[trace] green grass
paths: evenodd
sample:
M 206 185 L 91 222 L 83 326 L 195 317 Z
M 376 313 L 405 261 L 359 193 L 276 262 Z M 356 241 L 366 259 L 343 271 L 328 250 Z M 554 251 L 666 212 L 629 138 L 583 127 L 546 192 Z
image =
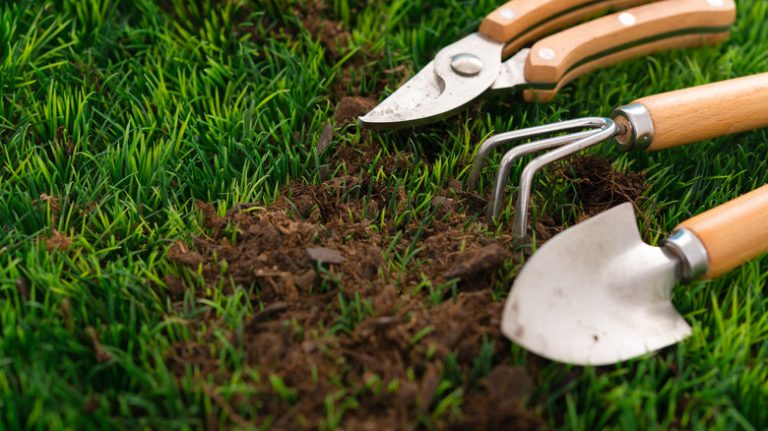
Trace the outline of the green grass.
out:
M 418 1 L 328 2 L 329 13 L 351 31 L 349 46 L 334 60 L 291 12 L 292 1 L 164 1 L 67 0 L 43 1 L 0 2 L 0 375 L 0 429 L 201 428 L 212 412 L 227 424 L 234 419 L 217 410 L 212 394 L 190 375 L 178 380 L 168 369 L 165 354 L 172 344 L 196 337 L 183 322 L 210 310 L 234 329 L 255 312 L 245 300 L 218 292 L 199 299 L 188 295 L 183 308 L 173 307 L 163 277 L 180 271 L 165 255 L 175 240 L 188 240 L 203 231 L 194 200 L 214 202 L 220 213 L 240 202 L 272 202 L 288 180 L 319 181 L 319 166 L 339 162 L 314 150 L 326 122 L 333 122 L 334 86 L 341 82 L 345 63 L 360 61 L 355 81 L 361 95 L 371 94 L 380 80 L 388 80 L 387 93 L 395 89 L 401 75 L 385 72 L 404 64 L 410 73 L 425 65 L 439 48 L 474 30 L 482 17 L 498 2 L 432 1 L 426 14 Z M 763 257 L 717 280 L 676 288 L 674 302 L 694 328 L 693 337 L 662 353 L 603 370 L 577 370 L 550 363 L 542 369 L 531 403 L 554 428 L 583 429 L 691 428 L 695 429 L 768 429 L 768 336 L 767 259 Z M 527 105 L 510 95 L 486 101 L 436 128 L 423 128 L 410 133 L 377 133 L 366 139 L 354 125 L 336 128 L 334 146 L 357 145 L 369 138 L 386 154 L 413 152 L 415 162 L 395 177 L 377 178 L 389 185 L 402 185 L 413 205 L 405 214 L 381 214 L 398 225 L 428 216 L 430 199 L 453 177 L 465 180 L 475 145 L 491 133 L 587 115 L 608 115 L 612 108 L 641 96 L 768 70 L 768 0 L 739 0 L 739 20 L 729 41 L 722 46 L 664 53 L 600 71 L 572 83 L 551 105 Z M 757 131 L 654 154 L 620 154 L 608 144 L 593 151 L 611 158 L 620 170 L 648 171 L 651 187 L 644 202 L 643 230 L 656 242 L 683 220 L 768 182 L 768 132 Z M 546 175 L 537 176 L 536 212 L 575 214 L 562 185 L 552 185 Z M 347 331 L 366 316 L 370 305 L 339 293 L 338 301 L 349 314 L 340 317 L 335 331 Z M 248 391 L 246 369 L 215 390 L 225 396 Z M 276 376 L 267 377 L 275 392 L 289 403 L 297 395 Z M 444 393 L 435 415 L 460 405 L 461 392 Z M 69 248 L 48 251 L 45 240 L 57 232 L 71 239 Z M 97 361 L 89 328 L 94 328 L 108 360 Z M 510 345 L 508 362 L 526 364 L 528 354 Z M 338 424 L 344 411 L 330 402 L 327 426 Z M 489 369 L 487 352 L 476 361 L 480 376 Z M 238 370 L 238 352 L 226 355 L 229 369 Z M 414 256 L 399 256 L 393 264 L 405 267 Z

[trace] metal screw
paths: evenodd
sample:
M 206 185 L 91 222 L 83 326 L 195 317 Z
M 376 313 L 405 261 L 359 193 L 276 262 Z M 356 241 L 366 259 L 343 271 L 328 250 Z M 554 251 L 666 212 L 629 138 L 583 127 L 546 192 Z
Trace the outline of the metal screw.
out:
M 500 9 L 499 14 L 503 19 L 510 21 L 516 18 L 517 17 L 516 13 L 513 9 L 505 7 L 505 8 Z
M 553 60 L 556 56 L 556 54 L 554 50 L 550 48 L 541 48 L 538 52 L 538 56 L 543 59 L 548 60 Z
M 628 26 L 632 26 L 632 25 L 636 24 L 637 20 L 635 16 L 634 15 L 630 13 L 624 12 L 619 15 L 619 20 L 623 25 Z
M 482 71 L 483 65 L 482 61 L 475 55 L 466 53 L 462 53 L 451 58 L 451 68 L 458 74 L 469 77 L 478 75 Z

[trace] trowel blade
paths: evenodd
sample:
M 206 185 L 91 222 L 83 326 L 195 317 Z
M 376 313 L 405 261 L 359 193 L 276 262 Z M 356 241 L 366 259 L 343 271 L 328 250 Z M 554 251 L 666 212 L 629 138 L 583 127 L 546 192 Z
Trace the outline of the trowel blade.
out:
M 627 203 L 600 214 L 561 233 L 542 246 L 527 263 L 515 281 L 506 303 L 502 321 L 502 331 L 509 338 L 527 349 L 552 360 L 579 365 L 607 365 L 633 358 L 673 344 L 690 335 L 691 329 L 675 309 L 670 300 L 671 291 L 677 279 L 678 259 L 662 249 L 644 244 L 638 230 L 632 205 Z

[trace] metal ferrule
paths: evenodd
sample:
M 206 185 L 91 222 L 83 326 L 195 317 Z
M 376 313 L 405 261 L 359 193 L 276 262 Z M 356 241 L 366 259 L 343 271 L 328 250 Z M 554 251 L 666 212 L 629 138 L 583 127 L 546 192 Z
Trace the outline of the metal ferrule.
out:
M 647 149 L 652 143 L 654 131 L 653 121 L 649 112 L 641 103 L 633 103 L 631 104 L 622 106 L 615 109 L 611 116 L 620 128 L 620 132 L 616 137 L 617 144 L 620 149 L 624 151 L 639 149 Z
M 706 248 L 698 237 L 692 232 L 684 228 L 680 228 L 662 243 L 662 247 L 669 252 L 677 257 L 681 261 L 680 276 L 681 280 L 685 282 L 694 280 L 706 274 L 709 268 L 708 254 Z

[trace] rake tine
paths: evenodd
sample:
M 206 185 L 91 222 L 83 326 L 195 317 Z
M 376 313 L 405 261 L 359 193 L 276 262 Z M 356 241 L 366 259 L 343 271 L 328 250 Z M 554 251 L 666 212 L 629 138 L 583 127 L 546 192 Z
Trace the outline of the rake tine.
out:
M 500 146 L 507 143 L 547 135 L 583 129 L 597 129 L 604 126 L 604 119 L 599 117 L 590 117 L 585 119 L 570 120 L 557 123 L 497 134 L 487 139 L 479 148 L 472 167 L 468 184 L 470 189 L 475 189 L 478 183 L 482 168 L 489 153 Z
M 512 167 L 514 163 L 522 157 L 532 153 L 564 146 L 588 137 L 598 132 L 594 130 L 588 130 L 567 135 L 550 138 L 514 147 L 505 154 L 502 159 L 493 188 L 493 192 L 489 214 L 489 222 L 493 222 L 500 215 L 504 200 L 504 189 Z
M 587 137 L 567 145 L 562 146 L 537 157 L 527 164 L 522 173 L 517 197 L 515 215 L 513 223 L 513 237 L 520 240 L 526 236 L 527 224 L 527 216 L 534 175 L 543 167 L 547 165 L 605 141 L 615 136 L 618 128 L 613 120 L 606 118 L 602 118 L 603 128 Z

